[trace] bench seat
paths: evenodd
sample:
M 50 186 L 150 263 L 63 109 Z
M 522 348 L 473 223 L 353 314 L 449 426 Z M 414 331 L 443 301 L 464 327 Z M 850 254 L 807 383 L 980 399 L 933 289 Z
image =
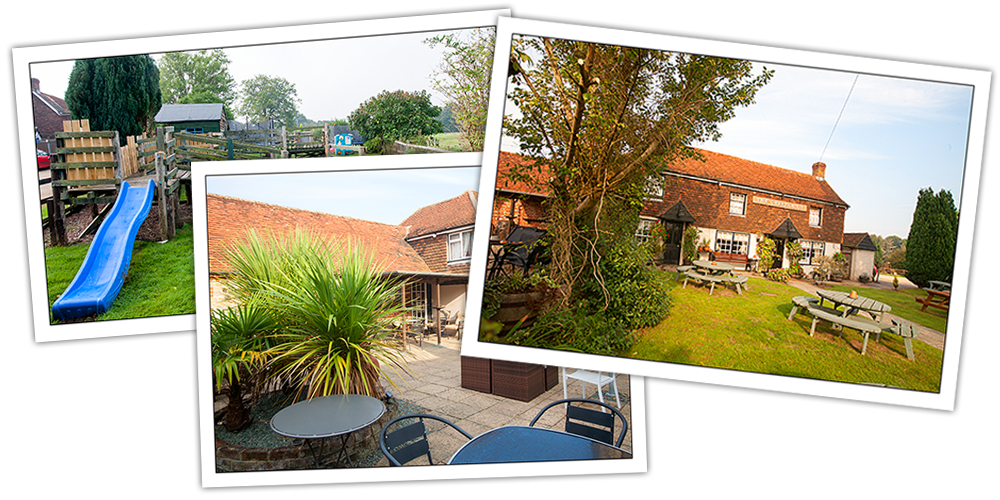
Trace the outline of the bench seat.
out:
M 714 291 L 714 286 L 718 283 L 723 283 L 723 279 L 720 277 L 712 276 L 699 273 L 693 269 L 692 269 L 685 272 L 685 281 L 681 288 L 686 288 L 686 285 L 689 279 L 700 284 L 705 282 L 710 283 L 710 296 Z
M 869 336 L 872 332 L 880 335 L 883 329 L 880 323 L 868 318 L 856 315 L 846 316 L 841 316 L 839 311 L 832 311 L 826 308 L 808 307 L 807 310 L 814 318 L 811 327 L 810 336 L 814 335 L 817 322 L 821 319 L 843 327 L 851 328 L 860 331 L 864 336 L 864 342 L 860 354 L 865 355 Z

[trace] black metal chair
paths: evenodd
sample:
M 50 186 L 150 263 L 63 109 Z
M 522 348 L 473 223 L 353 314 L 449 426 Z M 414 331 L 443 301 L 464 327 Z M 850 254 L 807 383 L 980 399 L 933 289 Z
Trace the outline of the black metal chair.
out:
M 617 447 L 621 446 L 628 428 L 624 415 L 617 409 L 603 402 L 579 398 L 569 398 L 556 401 L 542 408 L 529 424 L 532 428 L 546 411 L 555 406 L 566 403 L 566 419 L 565 432 L 593 439 Z M 574 406 L 569 403 L 586 403 L 608 408 L 613 413 L 608 413 L 578 406 Z M 614 426 L 615 416 L 621 419 L 622 427 L 618 438 L 614 442 Z
M 524 274 L 528 274 L 530 269 L 537 257 L 539 248 L 537 244 L 540 239 L 547 234 L 547 231 L 529 226 L 514 225 L 512 230 L 504 240 L 504 248 L 493 264 L 489 274 L 491 278 L 501 274 L 506 274 L 502 267 L 506 264 L 521 269 Z
M 380 435 L 379 444 L 382 452 L 388 460 L 391 466 L 401 466 L 413 460 L 422 455 L 426 455 L 430 465 L 433 465 L 424 419 L 433 419 L 444 423 L 453 428 L 469 439 L 474 437 L 449 420 L 434 415 L 424 414 L 413 414 L 398 417 L 392 420 L 384 426 Z M 416 421 L 391 432 L 388 431 L 395 423 L 407 419 L 416 419 Z

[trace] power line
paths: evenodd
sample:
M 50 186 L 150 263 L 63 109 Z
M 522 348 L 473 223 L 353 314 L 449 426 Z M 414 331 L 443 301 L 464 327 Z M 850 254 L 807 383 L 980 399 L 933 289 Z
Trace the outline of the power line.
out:
M 850 90 L 846 98 L 841 110 L 839 114 L 826 144 L 820 156 L 819 161 L 822 161 L 828 146 L 832 138 L 835 131 L 852 93 L 860 74 L 856 74 Z

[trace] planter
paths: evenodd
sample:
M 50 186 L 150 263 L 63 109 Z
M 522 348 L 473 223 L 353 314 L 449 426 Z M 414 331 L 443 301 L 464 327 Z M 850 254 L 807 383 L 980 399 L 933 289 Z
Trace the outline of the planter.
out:
M 510 398 L 525 402 L 531 401 L 545 391 L 546 379 L 545 367 L 541 365 L 497 360 L 493 360 L 491 372 L 492 376 L 493 394 L 498 396 Z
M 538 315 L 543 310 L 550 299 L 551 294 L 547 292 L 537 291 L 503 295 L 500 299 L 501 306 L 490 319 L 503 324 L 501 335 L 507 333 L 520 321 L 524 325 L 530 325 Z

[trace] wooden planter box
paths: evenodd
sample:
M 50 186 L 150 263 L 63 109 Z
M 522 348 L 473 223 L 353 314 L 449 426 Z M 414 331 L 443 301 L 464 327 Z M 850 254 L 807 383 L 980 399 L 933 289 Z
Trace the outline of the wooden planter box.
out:
M 526 402 L 530 401 L 545 392 L 546 378 L 545 367 L 541 365 L 497 360 L 492 360 L 492 380 L 493 394 Z
M 491 370 L 492 362 L 490 359 L 461 356 L 461 387 L 468 389 L 486 393 L 492 393 L 492 375 Z

